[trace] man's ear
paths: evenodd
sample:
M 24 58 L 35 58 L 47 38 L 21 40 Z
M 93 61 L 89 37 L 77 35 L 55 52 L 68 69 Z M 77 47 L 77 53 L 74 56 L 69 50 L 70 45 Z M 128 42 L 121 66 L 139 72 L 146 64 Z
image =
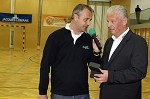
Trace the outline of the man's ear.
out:
M 78 20 L 79 16 L 76 14 L 74 14 L 74 20 Z
M 128 18 L 123 18 L 123 25 L 127 25 L 128 21 Z

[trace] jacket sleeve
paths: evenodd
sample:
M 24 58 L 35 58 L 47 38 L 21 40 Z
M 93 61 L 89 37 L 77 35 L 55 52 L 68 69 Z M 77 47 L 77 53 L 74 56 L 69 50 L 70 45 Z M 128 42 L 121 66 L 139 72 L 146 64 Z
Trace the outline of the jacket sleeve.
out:
M 43 55 L 40 66 L 40 74 L 39 89 L 39 94 L 42 95 L 46 95 L 47 93 L 48 86 L 49 82 L 49 78 L 50 66 L 52 66 L 55 60 L 55 56 L 57 52 L 56 48 L 55 39 L 54 41 L 54 36 L 52 33 L 48 38 L 45 45 L 43 52 Z

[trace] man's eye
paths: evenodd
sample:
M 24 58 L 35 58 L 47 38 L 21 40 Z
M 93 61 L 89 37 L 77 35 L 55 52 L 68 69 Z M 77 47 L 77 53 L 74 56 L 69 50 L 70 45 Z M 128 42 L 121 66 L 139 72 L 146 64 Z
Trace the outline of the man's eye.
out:
M 117 21 L 112 21 L 112 23 L 115 23 Z
M 84 19 L 84 23 L 85 22 L 89 19 Z

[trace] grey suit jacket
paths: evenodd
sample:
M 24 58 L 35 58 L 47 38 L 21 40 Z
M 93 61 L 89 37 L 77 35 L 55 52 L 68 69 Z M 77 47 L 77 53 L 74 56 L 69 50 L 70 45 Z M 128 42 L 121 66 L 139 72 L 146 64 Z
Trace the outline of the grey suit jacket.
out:
M 141 81 L 146 75 L 148 63 L 148 48 L 145 39 L 135 34 L 130 30 L 125 36 L 110 58 L 109 63 L 108 61 L 110 50 L 114 39 L 110 38 L 106 41 L 102 58 L 102 69 L 107 70 L 108 70 L 108 82 L 106 83 L 102 83 L 100 87 L 100 99 L 141 99 Z

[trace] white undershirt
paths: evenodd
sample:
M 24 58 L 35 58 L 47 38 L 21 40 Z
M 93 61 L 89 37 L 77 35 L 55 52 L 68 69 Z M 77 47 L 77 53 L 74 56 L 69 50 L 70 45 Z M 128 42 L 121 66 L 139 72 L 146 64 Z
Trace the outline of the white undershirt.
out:
M 117 38 L 113 35 L 112 38 L 114 40 L 111 48 L 108 61 L 109 61 L 112 55 L 122 40 L 129 30 L 129 26 L 128 29 Z
M 78 35 L 76 35 L 72 29 L 70 27 L 70 23 L 68 23 L 68 25 L 67 23 L 65 27 L 66 29 L 71 31 L 71 34 L 74 40 L 73 44 L 74 43 L 75 45 L 76 40 L 84 33 L 82 32 Z

